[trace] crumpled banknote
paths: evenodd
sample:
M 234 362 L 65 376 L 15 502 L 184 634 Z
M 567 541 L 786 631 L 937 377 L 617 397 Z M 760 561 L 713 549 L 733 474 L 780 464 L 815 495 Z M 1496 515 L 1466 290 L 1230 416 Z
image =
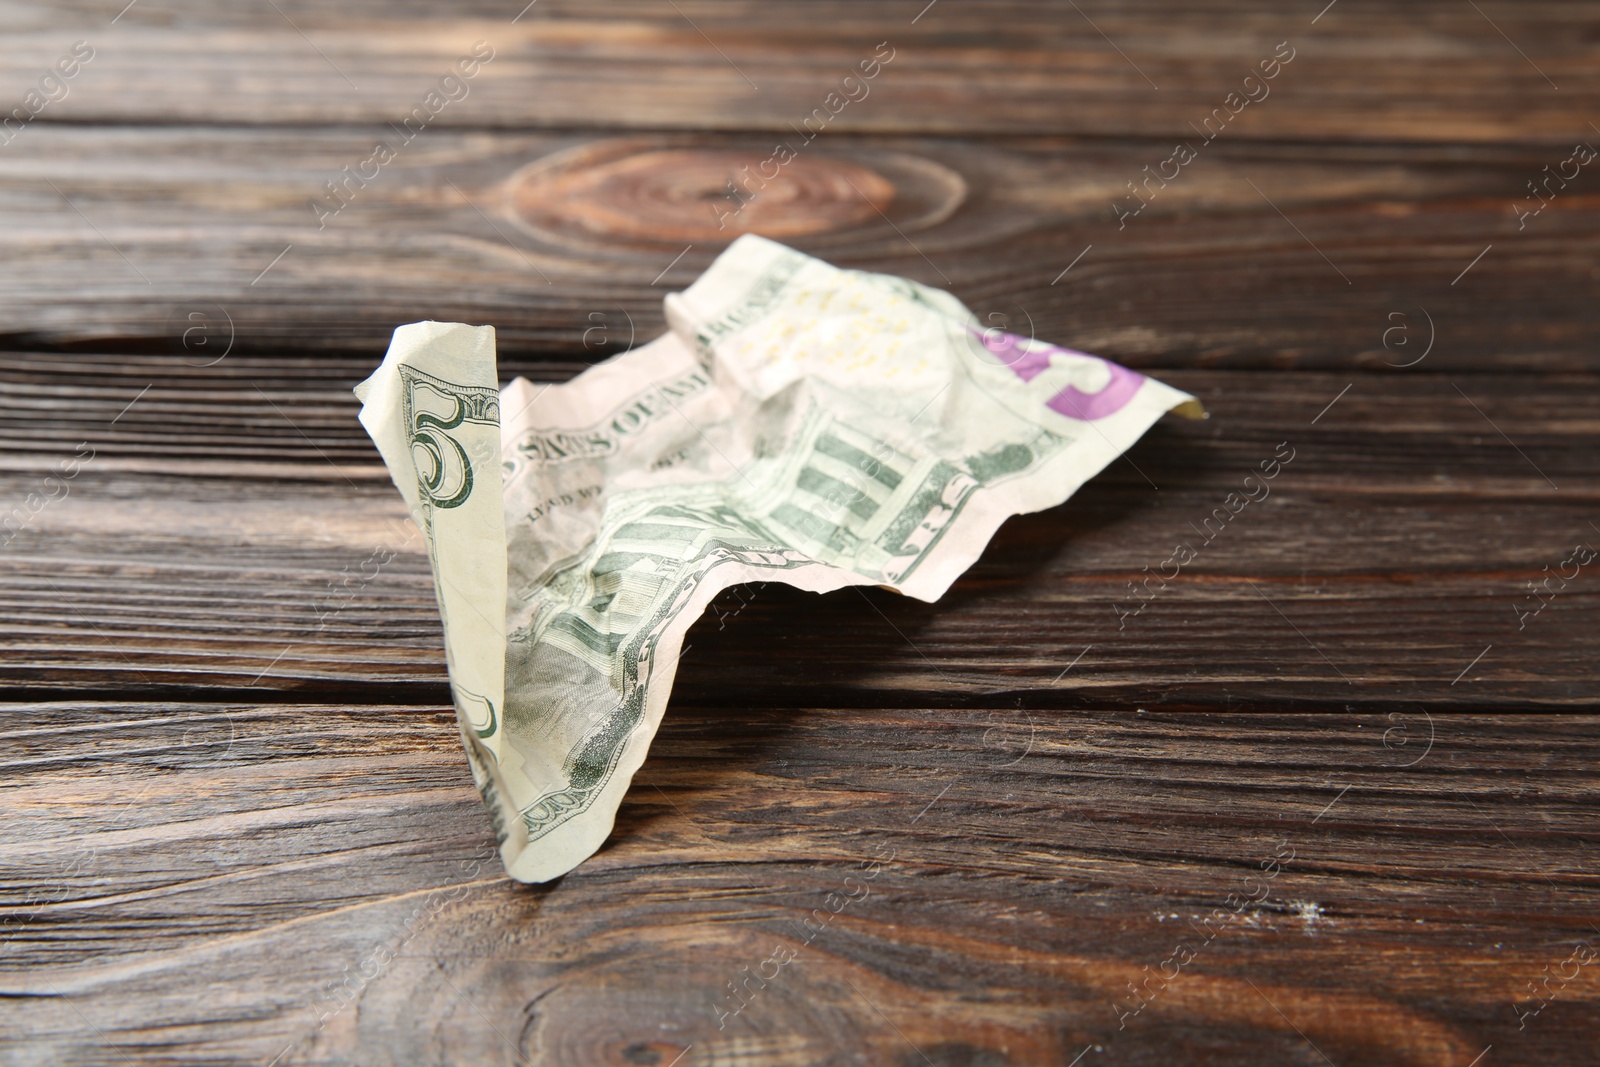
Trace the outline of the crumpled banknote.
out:
M 429 322 L 399 327 L 382 366 L 357 389 L 365 424 L 426 538 L 443 620 L 448 667 L 462 738 L 512 877 L 543 882 L 567 872 L 599 849 L 664 714 L 685 632 L 719 592 L 738 583 L 777 581 L 817 592 L 871 584 L 934 602 L 975 559 L 1006 517 L 1057 505 L 1119 455 L 1167 410 L 1199 415 L 1194 398 L 1108 360 L 984 328 L 955 297 L 903 278 L 839 269 L 765 239 L 744 235 L 684 292 L 666 297 L 667 334 L 559 385 L 498 384 L 492 328 Z

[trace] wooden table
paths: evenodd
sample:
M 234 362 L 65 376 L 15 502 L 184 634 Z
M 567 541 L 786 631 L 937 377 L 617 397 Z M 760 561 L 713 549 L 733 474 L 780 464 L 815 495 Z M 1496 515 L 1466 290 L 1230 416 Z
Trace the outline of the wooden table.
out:
M 1600 174 L 1574 145 L 1600 145 L 1600 4 L 1571 2 L 881 2 L 425 2 L 95 3 L 1 7 L 0 104 L 15 111 L 0 144 L 0 500 L 5 758 L 0 1063 L 11 1064 L 1075 1064 L 1593 1064 L 1600 1016 L 1597 838 L 1600 382 Z M 844 266 L 892 272 L 951 289 L 986 322 L 1109 356 L 1201 396 L 1209 422 L 1166 421 L 1064 507 L 1012 520 L 941 603 L 765 587 L 728 593 L 695 629 L 663 728 L 603 851 L 557 883 L 527 887 L 505 879 L 455 734 L 428 565 L 350 396 L 397 324 L 424 318 L 494 324 L 505 374 L 555 381 L 661 331 L 661 296 L 691 281 L 736 231 L 752 227 Z M 1129 583 L 1143 581 L 1281 446 L 1293 452 L 1267 499 L 1242 509 L 1140 610 Z M 747 184 L 783 140 L 794 155 L 725 229 L 730 178 Z

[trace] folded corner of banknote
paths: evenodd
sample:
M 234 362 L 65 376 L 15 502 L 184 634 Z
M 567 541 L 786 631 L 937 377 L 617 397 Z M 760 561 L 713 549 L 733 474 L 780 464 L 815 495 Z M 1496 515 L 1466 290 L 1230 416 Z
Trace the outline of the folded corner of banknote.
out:
M 903 278 L 841 269 L 749 234 L 736 240 L 688 290 L 665 298 L 668 333 L 560 384 L 498 386 L 492 328 L 431 322 L 400 326 L 380 368 L 357 389 L 366 426 L 426 539 L 442 618 L 451 686 L 464 744 L 511 877 L 549 881 L 598 851 L 665 710 L 685 632 L 720 590 L 740 583 L 777 581 L 817 592 L 873 584 L 933 602 L 972 564 L 1005 518 L 1058 505 L 1131 445 L 1165 412 L 1203 417 L 1195 398 L 1107 360 L 982 326 L 954 296 Z

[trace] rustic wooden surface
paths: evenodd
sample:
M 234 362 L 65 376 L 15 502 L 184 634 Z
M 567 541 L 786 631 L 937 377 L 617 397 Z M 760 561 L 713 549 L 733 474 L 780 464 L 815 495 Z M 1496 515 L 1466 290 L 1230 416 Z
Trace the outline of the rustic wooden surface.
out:
M 1583 543 L 1600 546 L 1600 173 L 1553 180 L 1580 140 L 1600 145 L 1600 4 L 1574 2 L 1236 3 L 721 2 L 212 4 L 0 3 L 0 111 L 20 105 L 52 62 L 83 40 L 95 56 L 0 152 L 0 501 L 1 645 L 0 1064 L 616 1064 L 620 1065 L 1399 1064 L 1453 1067 L 1591 1062 L 1600 1021 L 1599 674 L 1595 567 L 1528 595 Z M 895 56 L 738 221 L 832 260 L 949 287 L 990 323 L 1122 359 L 1203 398 L 1209 421 L 1165 421 L 1064 507 L 1012 520 L 941 603 L 763 587 L 727 593 L 693 631 L 663 728 L 603 851 L 557 883 L 529 888 L 504 878 L 454 730 L 428 566 L 349 395 L 398 323 L 428 317 L 495 324 L 505 373 L 555 381 L 661 331 L 660 296 L 694 278 L 726 241 L 710 205 L 727 178 L 761 159 L 883 42 Z M 496 50 L 478 77 L 320 228 L 310 206 L 480 40 Z M 1118 226 L 1116 203 L 1283 41 L 1296 58 L 1141 211 Z M 1129 590 L 1283 442 L 1295 450 L 1268 499 L 1244 509 L 1138 616 Z

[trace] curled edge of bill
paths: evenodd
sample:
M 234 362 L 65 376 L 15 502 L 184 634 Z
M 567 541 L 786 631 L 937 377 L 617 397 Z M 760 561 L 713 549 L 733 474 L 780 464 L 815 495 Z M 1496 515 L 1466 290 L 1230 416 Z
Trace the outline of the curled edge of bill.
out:
M 354 390 L 363 405 L 359 417 L 375 444 L 425 541 L 442 622 L 448 673 L 458 725 L 474 778 L 494 818 L 508 872 L 517 858 L 516 843 L 500 831 L 502 798 L 510 794 L 500 773 L 498 724 L 502 717 L 505 690 L 507 567 L 500 461 L 500 401 L 493 327 L 427 321 L 398 326 L 381 366 Z M 427 457 L 427 473 L 417 469 L 418 457 Z
M 598 851 L 613 831 L 616 811 L 646 757 L 669 700 L 685 635 L 721 591 L 742 583 L 775 580 L 771 572 L 729 564 L 710 569 L 676 610 L 655 648 L 648 675 L 644 713 L 628 739 L 615 771 L 585 818 L 575 818 L 530 843 L 501 769 L 499 736 L 491 729 L 505 695 L 506 625 L 483 606 L 506 604 L 506 546 L 499 478 L 500 410 L 524 407 L 532 386 L 520 377 L 499 392 L 492 328 L 425 322 L 399 327 L 381 367 L 355 390 L 363 403 L 361 417 L 426 539 L 445 631 L 446 652 L 458 722 L 473 774 L 491 815 L 508 874 L 522 882 L 545 882 L 568 872 Z M 1134 444 L 1165 413 L 1205 418 L 1196 398 L 1148 377 L 1120 417 L 1046 463 L 1034 477 L 976 489 L 943 540 L 947 547 L 897 587 L 823 563 L 784 573 L 784 583 L 816 593 L 872 584 L 933 603 L 975 562 L 1006 518 L 1058 506 Z M 478 474 L 468 505 L 438 506 L 460 494 L 454 481 L 440 478 L 437 447 L 414 439 L 406 389 L 434 389 L 438 383 L 454 385 L 480 397 L 494 389 L 497 402 L 480 413 L 493 416 L 493 446 L 469 444 L 469 467 Z M 575 389 L 600 369 L 619 380 L 648 375 L 657 344 L 682 346 L 670 332 L 656 341 L 592 367 L 564 386 Z M 416 470 L 415 448 L 429 459 L 427 476 Z

